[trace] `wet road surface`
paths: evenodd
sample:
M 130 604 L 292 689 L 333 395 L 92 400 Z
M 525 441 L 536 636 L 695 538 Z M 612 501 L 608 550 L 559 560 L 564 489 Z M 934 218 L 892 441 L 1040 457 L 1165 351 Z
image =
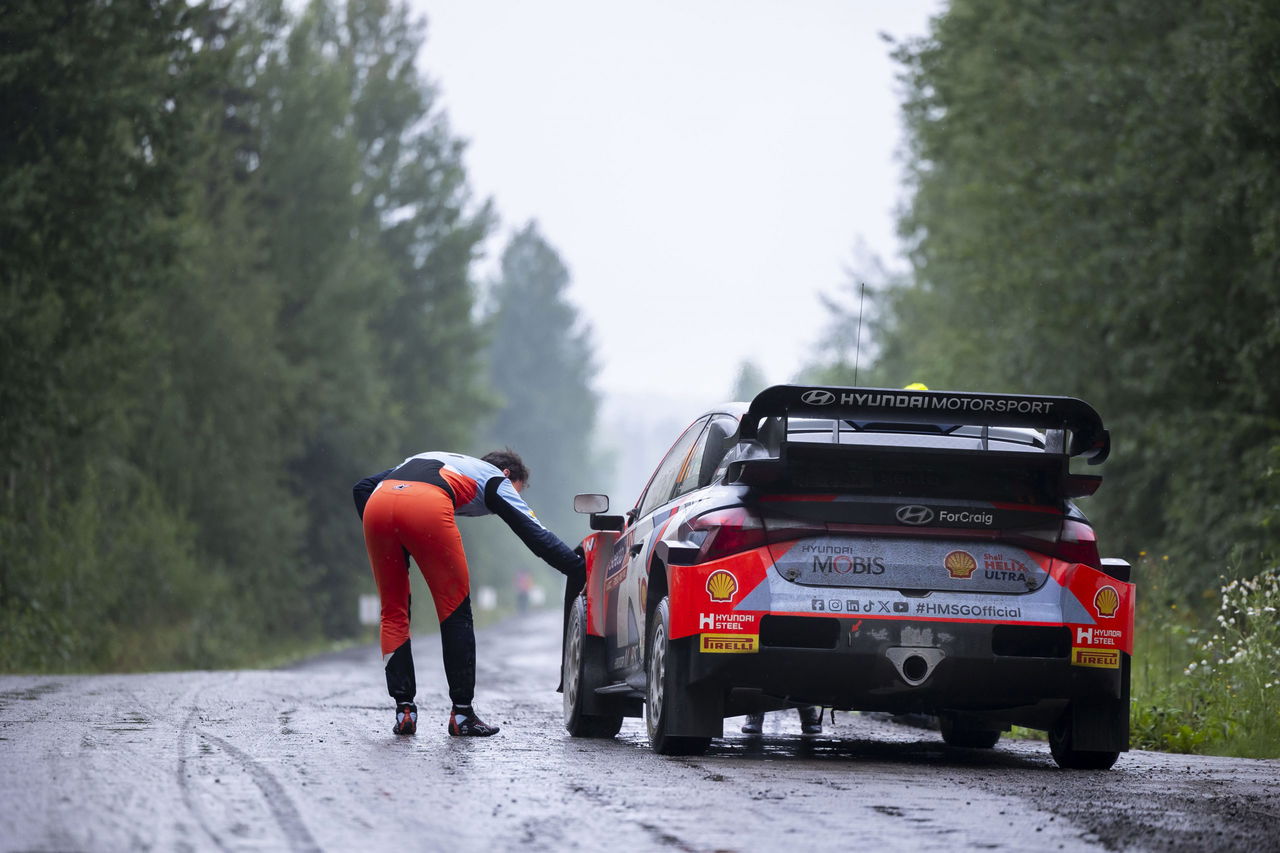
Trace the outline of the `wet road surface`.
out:
M 416 639 L 420 718 L 417 737 L 396 738 L 376 650 L 366 649 L 321 658 L 288 670 L 59 677 L 0 676 L 0 850 L 597 850 L 760 851 L 784 849 L 1280 850 L 1280 762 L 1139 753 L 1126 753 L 1110 773 L 1056 770 L 1045 743 L 1003 741 L 993 750 L 949 749 L 934 732 L 839 712 L 821 737 L 804 739 L 794 712 L 768 715 L 762 739 L 737 735 L 737 718 L 703 758 L 664 758 L 650 752 L 641 721 L 628 719 L 615 741 L 571 740 L 562 728 L 558 681 L 559 615 L 545 611 L 480 632 L 477 710 L 504 731 L 490 739 L 453 739 L 444 730 L 448 708 L 436 637 Z

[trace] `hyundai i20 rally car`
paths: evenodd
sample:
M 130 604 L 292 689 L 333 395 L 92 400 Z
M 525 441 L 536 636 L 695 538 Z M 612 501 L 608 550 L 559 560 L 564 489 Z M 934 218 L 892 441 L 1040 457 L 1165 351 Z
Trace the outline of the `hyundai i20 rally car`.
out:
M 725 717 L 803 705 L 936 716 L 948 745 L 990 748 L 1012 724 L 1049 731 L 1051 754 L 1062 768 L 1109 768 L 1127 745 L 1134 595 L 1127 562 L 1100 559 L 1093 528 L 1072 500 L 1095 492 L 1102 477 L 1073 472 L 1073 458 L 1100 464 L 1109 453 L 1109 435 L 1093 408 L 1074 398 L 844 387 L 774 386 L 747 403 L 725 404 L 705 413 L 677 438 L 634 507 L 624 515 L 608 515 L 605 495 L 578 495 L 574 508 L 591 514 L 592 533 L 581 544 L 587 565 L 586 588 L 567 611 L 563 663 L 565 724 L 573 736 L 612 737 L 625 716 L 644 716 L 652 747 L 662 754 L 701 754 L 722 731 Z

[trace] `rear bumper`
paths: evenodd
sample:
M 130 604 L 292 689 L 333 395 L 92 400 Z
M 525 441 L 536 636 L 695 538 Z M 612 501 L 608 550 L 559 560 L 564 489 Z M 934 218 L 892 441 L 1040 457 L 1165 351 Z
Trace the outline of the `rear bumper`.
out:
M 830 706 L 843 709 L 930 713 L 959 710 L 1036 728 L 1048 728 L 1069 701 L 1100 699 L 1117 700 L 1125 696 L 1126 654 L 1116 654 L 1114 667 L 1073 664 L 1069 627 L 1001 625 L 931 621 L 863 620 L 845 617 L 794 617 L 773 615 L 762 620 L 758 651 L 751 653 L 705 652 L 696 636 L 684 647 L 690 660 L 690 686 L 726 697 L 726 716 L 743 707 L 779 701 Z

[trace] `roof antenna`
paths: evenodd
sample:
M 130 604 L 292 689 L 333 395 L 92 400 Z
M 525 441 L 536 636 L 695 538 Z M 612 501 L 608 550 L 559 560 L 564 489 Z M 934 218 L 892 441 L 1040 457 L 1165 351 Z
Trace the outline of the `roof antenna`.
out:
M 865 282 L 860 282 L 860 292 L 857 336 L 855 344 L 855 368 L 854 385 L 858 386 L 858 373 L 860 357 L 860 341 L 863 317 L 863 305 L 865 297 Z

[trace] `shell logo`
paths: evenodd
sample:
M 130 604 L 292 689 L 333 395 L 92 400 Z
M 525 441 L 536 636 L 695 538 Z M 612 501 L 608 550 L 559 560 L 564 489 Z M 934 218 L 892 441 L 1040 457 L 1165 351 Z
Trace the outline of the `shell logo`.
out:
M 1099 589 L 1095 595 L 1093 603 L 1098 616 L 1102 618 L 1114 618 L 1120 604 L 1119 594 L 1113 586 L 1107 585 Z
M 719 569 L 712 573 L 707 580 L 706 589 L 711 601 L 724 602 L 731 601 L 733 596 L 738 591 L 738 583 L 735 576 L 727 570 Z
M 977 567 L 976 559 L 966 551 L 959 550 L 948 553 L 944 559 L 944 565 L 952 578 L 966 579 L 970 578 Z

